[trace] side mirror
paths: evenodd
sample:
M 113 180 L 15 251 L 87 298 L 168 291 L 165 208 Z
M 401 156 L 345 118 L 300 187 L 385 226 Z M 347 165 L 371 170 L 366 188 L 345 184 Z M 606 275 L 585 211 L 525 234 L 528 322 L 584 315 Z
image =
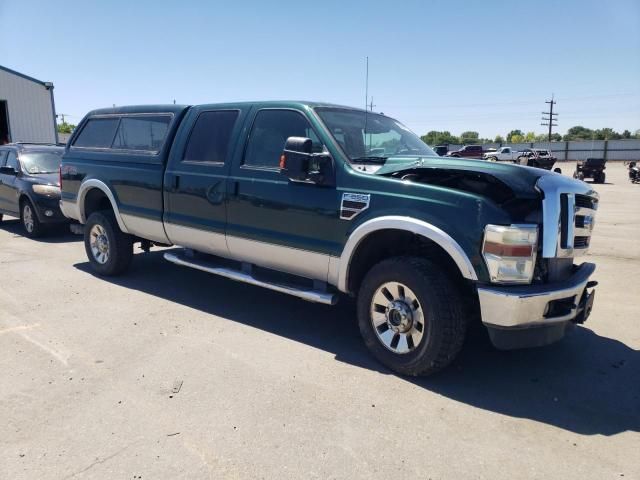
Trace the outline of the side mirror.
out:
M 8 166 L 3 166 L 1 167 L 0 168 L 0 174 L 11 175 L 16 176 L 18 172 L 16 171 L 14 167 Z
M 280 172 L 293 182 L 309 183 L 326 186 L 331 186 L 335 185 L 335 171 L 332 157 L 327 153 L 312 153 L 312 140 L 304 137 L 289 137 L 285 144 L 284 150 L 280 159 Z

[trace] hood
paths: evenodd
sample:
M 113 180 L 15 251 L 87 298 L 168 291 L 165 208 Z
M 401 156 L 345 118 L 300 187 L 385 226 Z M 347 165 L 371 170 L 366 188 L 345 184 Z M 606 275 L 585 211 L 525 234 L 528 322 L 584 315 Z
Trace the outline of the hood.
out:
M 558 174 L 537 168 L 527 167 L 508 163 L 490 162 L 479 160 L 450 157 L 430 157 L 412 158 L 407 157 L 403 158 L 390 158 L 375 174 L 380 175 L 397 177 L 399 172 L 405 172 L 418 175 L 422 174 L 429 175 L 437 174 L 448 175 L 454 175 L 459 172 L 468 174 L 479 178 L 494 179 L 507 186 L 516 197 L 538 198 L 540 194 L 536 189 L 536 183 L 538 179 L 546 175 L 558 175 Z
M 52 173 L 50 174 L 32 174 L 24 176 L 24 180 L 34 184 L 51 185 L 60 186 L 59 181 L 59 173 Z

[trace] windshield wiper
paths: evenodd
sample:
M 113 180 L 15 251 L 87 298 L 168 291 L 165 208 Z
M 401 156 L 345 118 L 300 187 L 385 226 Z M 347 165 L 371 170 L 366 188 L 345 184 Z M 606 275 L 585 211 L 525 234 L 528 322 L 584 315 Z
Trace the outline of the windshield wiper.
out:
M 355 163 L 377 163 L 384 164 L 388 157 L 376 156 L 364 156 L 360 157 L 352 158 L 350 160 Z

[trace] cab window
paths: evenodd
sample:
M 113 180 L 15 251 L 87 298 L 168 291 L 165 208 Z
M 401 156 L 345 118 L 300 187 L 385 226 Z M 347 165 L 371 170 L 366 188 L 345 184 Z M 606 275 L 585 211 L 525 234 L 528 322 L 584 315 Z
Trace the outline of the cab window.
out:
M 202 112 L 198 117 L 191 132 L 184 154 L 183 161 L 195 162 L 216 163 L 223 164 L 226 160 L 232 133 L 240 111 L 234 110 L 232 111 L 210 111 Z
M 0 150 L 0 167 L 4 166 L 7 158 L 7 151 L 5 150 Z
M 285 145 L 287 138 L 293 136 L 311 138 L 313 152 L 321 152 L 323 147 L 307 119 L 299 112 L 288 110 L 280 110 L 271 109 L 259 111 L 256 116 L 248 140 L 244 158 L 244 165 L 266 168 L 278 168 L 279 160 Z

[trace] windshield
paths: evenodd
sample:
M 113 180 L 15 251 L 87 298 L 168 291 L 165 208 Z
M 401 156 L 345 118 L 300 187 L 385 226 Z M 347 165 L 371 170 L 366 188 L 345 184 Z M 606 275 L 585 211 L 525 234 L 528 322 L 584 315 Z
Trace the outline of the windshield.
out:
M 30 152 L 28 153 L 24 153 L 20 155 L 20 161 L 24 172 L 30 174 L 37 174 L 54 173 L 58 172 L 61 162 L 62 152 Z
M 412 132 L 397 121 L 383 115 L 361 111 L 337 108 L 329 108 L 319 107 L 316 111 L 336 141 L 340 145 L 351 161 L 356 162 L 370 161 L 383 163 L 387 158 L 395 156 L 437 156 L 434 151 Z

